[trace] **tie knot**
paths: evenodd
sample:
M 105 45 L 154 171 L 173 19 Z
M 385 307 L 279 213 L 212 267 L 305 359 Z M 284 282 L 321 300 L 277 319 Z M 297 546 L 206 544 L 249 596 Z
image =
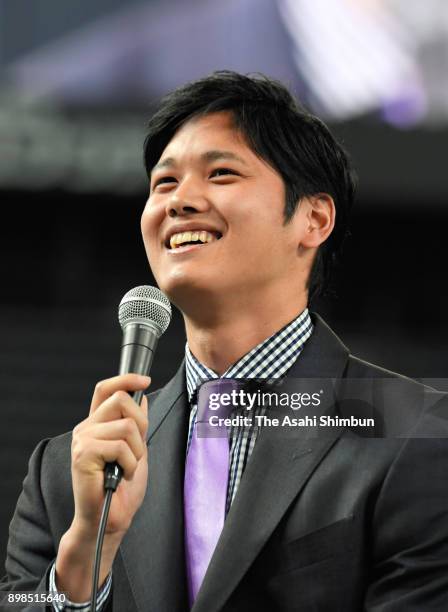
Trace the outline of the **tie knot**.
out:
M 234 408 L 241 405 L 240 398 L 240 394 L 244 386 L 244 381 L 228 378 L 218 378 L 203 383 L 200 387 L 198 393 L 197 423 L 207 423 L 207 425 L 214 427 L 219 427 L 218 420 L 228 418 Z

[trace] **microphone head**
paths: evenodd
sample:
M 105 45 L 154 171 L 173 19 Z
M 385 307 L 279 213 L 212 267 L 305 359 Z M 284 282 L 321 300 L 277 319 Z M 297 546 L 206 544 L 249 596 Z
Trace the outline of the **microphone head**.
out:
M 157 288 L 150 286 L 138 286 L 127 292 L 123 297 L 120 303 L 118 311 L 118 316 L 120 324 L 123 330 L 128 323 L 137 321 L 143 324 L 145 323 L 156 329 L 159 338 L 165 332 L 170 322 L 172 314 L 171 305 L 167 297 Z

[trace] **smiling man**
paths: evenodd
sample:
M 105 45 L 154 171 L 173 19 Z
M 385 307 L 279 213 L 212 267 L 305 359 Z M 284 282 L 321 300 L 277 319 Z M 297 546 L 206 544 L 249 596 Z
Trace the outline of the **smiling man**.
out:
M 88 417 L 69 434 L 41 443 L 35 451 L 11 527 L 4 589 L 66 592 L 72 606 L 88 611 L 92 557 L 103 497 L 103 470 L 106 461 L 118 461 L 125 475 L 113 497 L 103 551 L 98 606 L 109 610 L 144 612 L 234 612 L 299 610 L 303 612 L 443 612 L 448 604 L 447 405 L 445 395 L 353 357 L 318 315 L 308 312 L 309 297 L 323 290 L 345 236 L 355 188 L 348 158 L 323 123 L 300 108 L 283 85 L 266 78 L 219 72 L 172 92 L 151 120 L 144 153 L 151 191 L 140 223 L 148 259 L 158 284 L 183 314 L 187 339 L 185 360 L 170 383 L 137 406 L 126 392 L 147 387 L 148 379 L 132 375 L 115 377 L 97 384 Z M 300 398 L 300 415 L 311 426 L 270 434 L 269 408 L 264 403 L 253 411 L 260 420 L 229 427 L 222 436 L 197 436 L 206 394 L 217 389 L 236 404 L 246 379 L 254 379 L 263 388 L 288 390 Z M 309 392 L 315 379 L 330 382 L 330 401 L 321 401 L 322 391 Z M 368 415 L 374 424 L 367 432 L 352 425 Z M 330 428 L 313 426 L 324 418 Z

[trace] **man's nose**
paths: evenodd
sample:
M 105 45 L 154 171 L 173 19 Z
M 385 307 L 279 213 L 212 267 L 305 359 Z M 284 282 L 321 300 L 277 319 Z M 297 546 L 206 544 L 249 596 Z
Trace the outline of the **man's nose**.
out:
M 174 217 L 191 214 L 197 212 L 203 212 L 209 209 L 210 205 L 206 197 L 201 191 L 196 181 L 185 181 L 177 186 L 177 187 L 172 193 L 167 203 L 166 214 L 171 217 Z

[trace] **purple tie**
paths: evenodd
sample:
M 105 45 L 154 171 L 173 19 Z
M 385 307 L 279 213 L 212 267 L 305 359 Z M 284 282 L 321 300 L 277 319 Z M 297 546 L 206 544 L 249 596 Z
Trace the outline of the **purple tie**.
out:
M 218 402 L 216 394 L 230 393 L 238 387 L 238 382 L 231 379 L 216 379 L 204 383 L 199 390 L 197 416 L 186 460 L 184 490 L 185 543 L 187 576 L 190 606 L 195 600 L 224 525 L 229 469 L 229 443 L 226 426 L 217 427 L 209 425 L 209 418 L 213 417 L 212 422 L 218 418 L 226 418 L 230 413 L 232 406 L 220 406 L 216 409 Z

